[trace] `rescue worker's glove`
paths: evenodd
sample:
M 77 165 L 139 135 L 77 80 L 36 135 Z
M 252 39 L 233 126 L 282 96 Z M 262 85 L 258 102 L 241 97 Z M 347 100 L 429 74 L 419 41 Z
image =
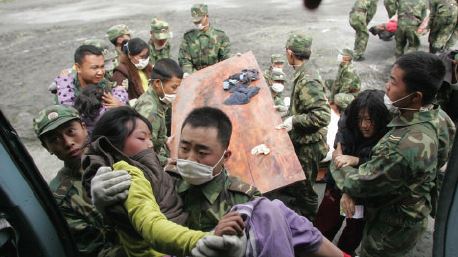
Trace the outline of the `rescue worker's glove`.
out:
M 127 198 L 128 192 L 131 182 L 131 177 L 126 170 L 119 170 L 113 171 L 110 167 L 106 167 L 102 166 L 97 171 L 97 172 L 91 181 L 91 194 L 92 202 L 95 207 L 99 212 L 103 213 L 106 207 L 116 204 L 123 201 Z
M 203 238 L 198 241 L 196 246 L 191 252 L 192 256 L 197 257 L 241 257 L 245 256 L 246 249 L 247 243 L 247 238 L 244 233 L 244 235 L 240 237 L 235 235 L 232 236 L 224 235 L 222 237 L 211 235 L 207 236 Z
M 291 116 L 287 118 L 283 121 L 284 122 L 280 124 L 275 128 L 278 129 L 286 129 L 286 131 L 288 131 L 292 130 L 292 120 L 293 116 Z

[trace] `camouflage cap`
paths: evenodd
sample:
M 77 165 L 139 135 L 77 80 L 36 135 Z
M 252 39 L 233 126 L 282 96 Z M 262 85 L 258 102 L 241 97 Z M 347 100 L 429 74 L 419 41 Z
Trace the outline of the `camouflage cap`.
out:
M 131 33 L 127 25 L 123 24 L 117 24 L 119 25 L 115 25 L 109 28 L 107 32 L 107 36 L 110 42 L 114 40 L 120 36 L 125 35 L 130 35 Z
M 308 54 L 311 52 L 312 38 L 303 34 L 299 33 L 294 33 L 289 36 L 289 37 L 286 43 L 286 48 L 294 52 L 292 53 L 299 54 Z
M 272 65 L 274 63 L 283 63 L 286 61 L 282 58 L 284 57 L 280 54 L 272 54 L 271 57 L 271 61 Z
M 110 46 L 105 40 L 101 39 L 88 39 L 83 42 L 84 45 L 91 45 L 96 46 L 96 47 L 101 49 L 104 56 L 104 59 L 105 61 L 114 59 L 118 57 L 118 56 L 117 52 L 113 49 L 110 49 Z
M 151 22 L 151 31 L 153 34 L 154 39 L 160 40 L 169 39 L 171 36 L 171 34 L 169 30 L 169 26 L 167 22 L 160 20 L 156 18 L 153 18 Z
M 348 106 L 355 98 L 353 95 L 345 93 L 339 93 L 334 96 L 334 102 L 340 109 L 341 110 L 345 110 Z
M 61 125 L 69 121 L 76 119 L 81 119 L 78 111 L 74 108 L 69 106 L 59 105 L 53 105 L 47 107 L 40 111 L 37 117 L 33 119 L 33 127 L 36 134 L 39 137 L 46 133 L 55 129 Z
M 351 49 L 345 48 L 341 50 L 340 49 L 339 53 L 345 56 L 348 56 L 353 57 L 353 51 Z
M 274 81 L 285 81 L 286 79 L 286 74 L 282 71 L 277 70 L 273 70 L 271 76 L 271 80 Z
M 191 14 L 193 18 L 193 22 L 199 22 L 204 16 L 208 14 L 208 6 L 205 4 L 194 4 L 191 8 Z

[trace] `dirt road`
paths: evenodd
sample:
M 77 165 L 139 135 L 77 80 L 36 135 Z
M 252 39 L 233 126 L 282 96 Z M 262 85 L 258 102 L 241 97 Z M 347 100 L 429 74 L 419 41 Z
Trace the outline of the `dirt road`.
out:
M 19 133 L 46 179 L 51 179 L 61 165 L 56 158 L 52 157 L 41 147 L 32 130 L 32 119 L 40 109 L 52 103 L 52 98 L 46 89 L 59 71 L 72 65 L 74 50 L 87 38 L 103 38 L 106 31 L 113 24 L 124 23 L 134 30 L 133 36 L 147 40 L 149 36 L 149 22 L 154 15 L 168 21 L 175 37 L 171 40 L 173 58 L 177 57 L 178 49 L 183 33 L 192 28 L 189 7 L 196 1 L 180 0 L 176 1 L 154 0 L 121 1 L 117 0 L 81 1 L 59 0 L 0 0 L 0 108 L 5 113 Z M 338 65 L 336 58 L 338 49 L 353 46 L 354 32 L 348 23 L 348 15 L 353 1 L 324 0 L 319 9 L 312 12 L 304 9 L 301 1 L 275 0 L 258 1 L 226 0 L 208 1 L 210 18 L 213 25 L 226 31 L 232 43 L 232 53 L 253 51 L 261 67 L 267 67 L 272 53 L 284 53 L 285 42 L 290 31 L 302 31 L 313 36 L 312 63 L 319 68 L 323 79 L 335 77 Z M 389 69 L 394 60 L 394 42 L 384 42 L 371 36 L 369 42 L 365 61 L 355 64 L 363 83 L 363 88 L 383 88 Z M 430 256 L 432 239 L 430 231 L 411 256 Z M 381 1 L 379 1 L 378 11 L 371 24 L 385 22 L 388 17 Z M 292 74 L 292 68 L 286 67 L 287 73 Z M 427 50 L 424 37 L 422 49 Z

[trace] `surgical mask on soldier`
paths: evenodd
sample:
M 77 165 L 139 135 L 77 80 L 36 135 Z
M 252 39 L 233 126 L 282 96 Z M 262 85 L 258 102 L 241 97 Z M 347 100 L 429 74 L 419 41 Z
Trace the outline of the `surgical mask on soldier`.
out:
M 276 67 L 272 67 L 272 72 L 283 72 L 283 69 L 281 68 Z
M 342 54 L 338 54 L 337 59 L 337 60 L 339 63 L 343 62 L 343 55 Z
M 135 66 L 138 70 L 142 70 L 148 65 L 149 61 L 149 57 L 145 59 L 140 59 L 138 63 L 133 65 L 135 65 Z
M 273 83 L 271 87 L 273 91 L 277 93 L 281 93 L 284 89 L 284 85 L 280 83 Z
M 198 30 L 201 30 L 205 29 L 206 26 L 202 25 L 202 23 L 197 23 L 199 24 L 195 24 L 195 25 Z
M 210 181 L 217 175 L 213 175 L 214 170 L 220 163 L 223 159 L 226 152 L 225 150 L 219 161 L 213 167 L 188 160 L 182 159 L 177 159 L 177 169 L 179 173 L 186 182 L 192 185 L 200 185 Z
M 172 104 L 175 100 L 176 98 L 176 94 L 166 94 L 164 90 L 163 85 L 161 80 L 159 80 L 161 84 L 161 88 L 164 94 L 164 96 L 160 98 L 159 99 L 164 103 L 168 105 Z
M 388 96 L 386 93 L 384 96 L 384 104 L 390 113 L 397 114 L 400 112 L 400 109 L 405 110 L 419 111 L 417 110 L 419 109 L 405 108 L 401 108 L 394 105 L 394 104 L 403 100 L 415 93 L 416 92 L 414 92 L 393 102 Z

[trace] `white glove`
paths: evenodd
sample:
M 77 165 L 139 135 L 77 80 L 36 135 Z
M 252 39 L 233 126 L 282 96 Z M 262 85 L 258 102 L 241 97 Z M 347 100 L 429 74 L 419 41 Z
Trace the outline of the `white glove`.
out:
M 242 237 L 234 236 L 223 235 L 223 237 L 215 236 L 213 235 L 207 236 L 199 240 L 195 248 L 191 252 L 192 256 L 197 257 L 241 257 L 245 256 L 247 241 L 245 234 Z
M 189 73 L 185 72 L 183 75 L 183 79 L 184 79 L 190 75 Z
M 278 129 L 286 129 L 286 131 L 288 131 L 292 130 L 292 120 L 293 116 L 291 116 L 287 118 L 283 121 L 284 122 L 280 124 L 275 128 Z
M 261 145 L 255 146 L 256 147 L 252 148 L 251 153 L 253 155 L 258 155 L 262 154 L 266 155 L 270 153 L 270 149 L 264 144 L 259 144 Z
M 99 212 L 103 213 L 107 206 L 113 205 L 126 199 L 128 194 L 128 190 L 130 186 L 131 182 L 131 177 L 126 170 L 118 170 L 114 171 L 109 167 L 105 167 L 103 166 L 98 169 L 96 174 L 91 181 L 91 190 L 92 202 L 93 204 Z

